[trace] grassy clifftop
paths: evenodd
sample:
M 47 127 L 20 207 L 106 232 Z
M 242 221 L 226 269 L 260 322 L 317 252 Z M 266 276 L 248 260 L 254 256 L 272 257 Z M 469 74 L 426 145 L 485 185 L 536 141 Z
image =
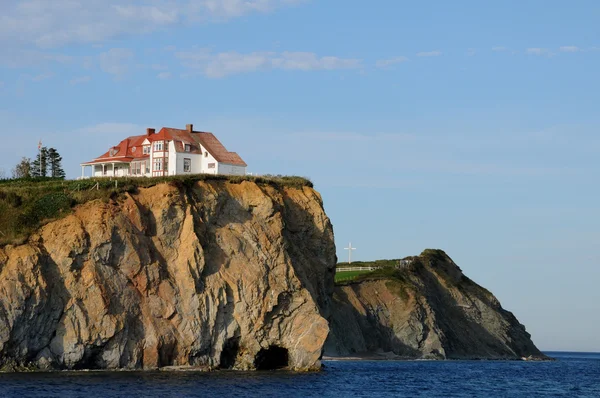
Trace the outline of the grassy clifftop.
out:
M 117 197 L 125 192 L 133 193 L 139 188 L 148 188 L 162 183 L 166 183 L 178 186 L 190 186 L 199 181 L 225 181 L 233 183 L 248 181 L 263 185 L 301 188 L 306 186 L 313 187 L 312 182 L 306 178 L 287 176 L 233 176 L 200 174 L 198 175 L 151 178 L 117 178 L 109 179 L 105 178 L 80 180 L 31 179 L 15 180 L 0 180 L 0 246 L 22 243 L 33 231 L 45 223 L 69 214 L 74 206 L 98 199 L 107 200 Z
M 404 271 L 407 267 L 416 268 L 420 266 L 424 263 L 430 264 L 439 261 L 452 261 L 443 250 L 435 249 L 426 249 L 418 256 L 414 256 L 398 259 L 353 262 L 352 264 L 342 263 L 338 263 L 337 268 L 349 269 L 344 271 L 337 272 L 335 277 L 336 283 L 340 285 L 359 282 L 367 280 L 387 279 L 404 281 Z M 373 270 L 360 270 L 360 268 L 373 268 Z

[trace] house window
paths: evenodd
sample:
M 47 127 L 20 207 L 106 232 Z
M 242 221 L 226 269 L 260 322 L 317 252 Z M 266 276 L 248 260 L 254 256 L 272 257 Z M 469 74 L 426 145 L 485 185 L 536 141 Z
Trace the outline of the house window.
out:
M 204 156 L 206 159 L 208 157 L 208 153 L 209 152 L 205 151 Z
M 216 165 L 215 163 L 209 163 L 208 166 L 209 169 L 214 169 Z
M 142 173 L 142 171 L 141 162 L 132 162 L 131 165 L 131 174 L 134 175 L 141 175 Z
M 150 161 L 148 160 L 147 159 L 144 163 L 145 170 L 145 174 L 146 174 L 150 173 Z
M 158 141 L 154 143 L 154 150 L 155 152 L 159 151 L 163 151 L 163 141 Z
M 191 172 L 191 159 L 187 158 L 184 158 L 183 167 L 184 172 Z
M 185 152 L 191 152 L 191 145 L 189 144 L 185 144 Z
M 161 158 L 157 158 L 155 159 L 154 160 L 154 166 L 153 170 L 156 171 L 162 171 L 163 167 L 163 159 Z
M 145 145 L 144 147 L 143 145 L 143 154 L 146 155 L 150 154 L 150 147 L 149 145 Z

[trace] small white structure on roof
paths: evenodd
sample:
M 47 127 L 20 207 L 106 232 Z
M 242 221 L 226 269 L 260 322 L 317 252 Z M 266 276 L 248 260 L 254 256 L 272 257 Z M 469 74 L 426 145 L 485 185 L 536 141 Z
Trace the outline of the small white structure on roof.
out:
M 90 162 L 82 163 L 82 178 L 86 178 L 85 171 L 87 167 L 91 167 L 91 177 L 101 177 L 146 176 L 151 177 L 205 173 L 210 174 L 245 175 L 247 165 L 237 153 L 228 151 L 212 133 L 193 131 L 193 124 L 188 124 L 185 130 L 164 127 L 158 133 L 153 129 L 149 128 L 145 135 L 128 137 L 104 154 Z

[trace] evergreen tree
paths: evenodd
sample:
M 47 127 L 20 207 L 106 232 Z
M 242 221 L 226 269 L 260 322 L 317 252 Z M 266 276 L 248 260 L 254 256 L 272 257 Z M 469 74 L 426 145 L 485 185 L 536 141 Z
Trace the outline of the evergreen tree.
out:
M 63 169 L 61 164 L 62 158 L 58 152 L 55 148 L 49 148 L 47 151 L 47 160 L 49 167 L 50 177 L 57 178 L 65 178 L 65 173 Z
M 48 170 L 48 150 L 46 147 L 42 147 L 39 151 L 37 155 L 35 160 L 31 164 L 31 177 L 46 177 Z
M 22 178 L 27 178 L 31 177 L 31 161 L 29 158 L 23 157 L 22 159 L 15 167 L 12 171 L 12 174 L 13 178 L 17 179 Z

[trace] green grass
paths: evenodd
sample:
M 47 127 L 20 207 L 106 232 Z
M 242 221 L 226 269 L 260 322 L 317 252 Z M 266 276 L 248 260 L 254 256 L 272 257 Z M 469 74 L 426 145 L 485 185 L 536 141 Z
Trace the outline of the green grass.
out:
M 392 267 L 396 266 L 399 260 L 397 259 L 392 259 L 390 260 L 385 260 L 363 261 L 356 261 L 349 264 L 346 262 L 337 263 L 337 267 Z
M 378 275 L 387 270 L 394 270 L 400 260 L 396 259 L 390 260 L 359 261 L 357 261 L 350 264 L 342 262 L 337 264 L 337 268 L 372 267 L 380 268 L 379 270 L 369 271 L 345 271 L 336 273 L 335 280 L 335 284 L 345 284 L 350 282 L 362 280 L 366 277 L 374 276 Z
M 306 178 L 290 176 L 233 176 L 200 174 L 194 175 L 149 178 L 105 178 L 81 180 L 37 179 L 0 180 L 0 247 L 9 244 L 19 244 L 25 241 L 33 231 L 49 221 L 63 217 L 69 214 L 74 206 L 98 199 L 106 201 L 117 198 L 125 192 L 134 193 L 140 188 L 146 188 L 165 183 L 178 187 L 192 186 L 199 181 L 222 181 L 236 184 L 248 181 L 264 186 L 300 188 L 313 186 L 312 182 Z
M 373 272 L 371 271 L 345 271 L 341 272 L 337 272 L 335 275 L 335 283 L 338 283 L 350 281 L 354 280 L 360 276 L 364 274 L 367 274 Z
M 347 271 L 336 273 L 335 282 L 338 286 L 350 285 L 367 281 L 374 281 L 381 280 L 385 281 L 387 288 L 393 293 L 406 302 L 409 298 L 409 290 L 413 289 L 411 284 L 401 270 L 389 266 L 372 271 Z M 392 262 L 396 264 L 398 260 L 382 260 Z

